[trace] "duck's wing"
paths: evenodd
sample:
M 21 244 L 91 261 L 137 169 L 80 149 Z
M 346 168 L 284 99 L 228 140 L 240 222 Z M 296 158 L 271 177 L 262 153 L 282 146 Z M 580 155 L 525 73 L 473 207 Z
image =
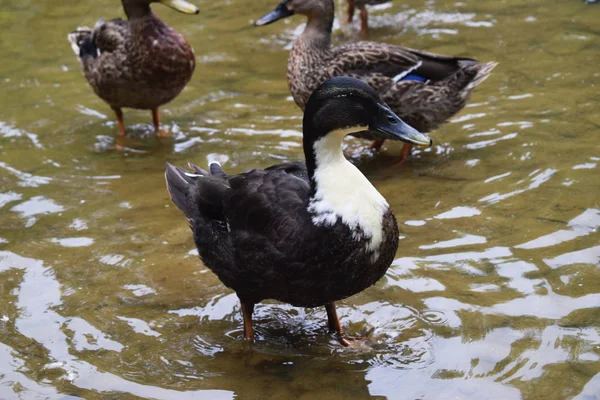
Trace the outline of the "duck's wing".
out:
M 279 164 L 266 168 L 267 171 L 275 171 L 279 170 L 308 182 L 308 174 L 305 163 L 300 162 L 291 162 Z
M 97 22 L 93 32 L 93 39 L 96 46 L 100 53 L 107 52 L 113 52 L 122 47 L 127 39 L 129 28 L 127 22 L 119 18 L 108 21 L 102 19 Z
M 262 170 L 254 170 L 232 177 L 228 180 L 231 190 L 225 200 L 224 205 L 224 212 L 232 231 L 241 236 L 262 236 L 273 243 L 288 239 L 295 234 L 298 228 L 298 223 L 305 218 L 310 188 L 307 178 L 308 174 L 304 165 L 299 163 L 285 163 Z
M 128 98 L 128 92 L 119 89 L 124 82 L 129 82 L 134 72 L 128 65 L 131 51 L 129 26 L 128 22 L 120 19 L 105 21 L 101 19 L 96 24 L 94 29 L 84 28 L 79 28 L 69 35 L 69 40 L 79 57 L 85 77 L 96 93 L 111 105 L 118 105 L 122 98 Z
M 175 204 L 186 216 L 191 225 L 198 220 L 207 221 L 216 220 L 225 222 L 223 207 L 223 200 L 225 196 L 225 192 L 230 189 L 225 175 L 218 174 L 212 175 L 211 172 L 204 170 L 190 163 L 193 172 L 177 167 L 167 163 L 167 167 L 165 175 L 168 191 L 172 200 Z M 217 170 L 211 165 L 210 171 Z
M 274 166 L 264 170 L 253 170 L 237 175 L 228 175 L 219 167 L 211 165 L 208 172 L 192 165 L 193 172 L 167 164 L 166 176 L 167 186 L 172 200 L 188 219 L 196 236 L 204 246 L 219 236 L 267 237 L 271 240 L 278 241 L 289 237 L 298 228 L 294 222 L 305 212 L 310 187 L 307 180 L 306 167 L 300 163 L 287 163 Z
M 362 41 L 338 46 L 333 49 L 332 59 L 329 63 L 328 72 L 329 76 L 346 75 L 353 76 L 366 81 L 376 88 L 396 82 L 411 74 L 417 75 L 425 80 L 437 81 L 448 77 L 456 72 L 461 68 L 476 61 L 470 59 L 453 57 L 411 49 L 406 47 L 382 43 Z
M 310 254 L 301 241 L 307 237 L 306 230 L 307 224 L 312 226 L 307 207 L 310 188 L 308 182 L 301 178 L 303 165 L 290 163 L 274 166 L 268 169 L 253 170 L 237 175 L 221 174 L 222 169 L 211 166 L 208 172 L 192 165 L 193 173 L 168 164 L 166 174 L 167 187 L 173 201 L 187 216 L 198 252 L 205 265 L 215 272 L 226 286 L 233 288 L 241 298 L 261 300 L 265 294 L 260 291 L 265 281 L 278 282 L 277 276 L 281 269 L 295 267 L 288 262 L 298 252 L 302 258 Z M 295 268 L 302 268 L 304 264 L 296 262 Z
M 377 90 L 384 101 L 407 123 L 423 132 L 429 132 L 454 115 L 464 107 L 473 88 L 487 78 L 497 63 L 479 63 L 473 59 L 453 57 L 383 43 L 369 42 L 359 42 L 334 48 L 334 58 L 330 65 L 328 74 L 333 75 L 348 75 L 365 81 Z M 374 137 L 364 135 L 368 138 Z
M 85 65 L 86 61 L 94 60 L 100 56 L 103 52 L 113 52 L 120 48 L 123 48 L 129 29 L 127 22 L 121 19 L 115 19 L 107 22 L 103 19 L 98 20 L 93 29 L 86 27 L 79 27 L 68 35 L 68 39 L 75 53 Z

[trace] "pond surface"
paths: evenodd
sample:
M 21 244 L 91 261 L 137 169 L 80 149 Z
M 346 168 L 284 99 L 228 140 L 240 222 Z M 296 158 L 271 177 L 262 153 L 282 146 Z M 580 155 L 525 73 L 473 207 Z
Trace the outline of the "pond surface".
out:
M 299 16 L 259 29 L 250 23 L 276 5 L 273 0 L 237 0 L 201 3 L 199 16 L 186 16 L 155 4 L 154 11 L 191 40 L 199 61 L 194 78 L 183 94 L 162 110 L 162 118 L 172 137 L 159 139 L 152 134 L 150 112 L 126 110 L 128 132 L 123 151 L 116 150 L 117 129 L 111 110 L 91 92 L 65 37 L 77 25 L 93 26 L 97 18 L 123 15 L 117 0 L 74 1 L 4 0 L 0 12 L 0 282 L 0 399 L 231 399 L 365 399 L 600 399 L 600 110 L 600 7 L 577 1 L 397 1 L 370 9 L 371 39 L 501 63 L 488 80 L 475 90 L 468 107 L 431 135 L 436 145 L 399 168 L 393 163 L 402 146 L 389 142 L 377 158 L 364 152 L 369 143 L 349 139 L 347 151 L 391 204 L 400 223 L 402 241 L 394 264 L 379 284 L 339 304 L 342 323 L 354 334 L 373 326 L 373 351 L 343 349 L 327 331 L 324 309 L 303 310 L 271 302 L 256 307 L 256 344 L 242 341 L 242 321 L 237 299 L 199 261 L 184 217 L 170 202 L 163 180 L 165 160 L 181 165 L 219 160 L 230 173 L 301 158 L 301 114 L 286 91 L 285 68 L 288 50 L 303 21 Z M 359 19 L 351 27 L 336 24 L 335 41 L 356 40 Z

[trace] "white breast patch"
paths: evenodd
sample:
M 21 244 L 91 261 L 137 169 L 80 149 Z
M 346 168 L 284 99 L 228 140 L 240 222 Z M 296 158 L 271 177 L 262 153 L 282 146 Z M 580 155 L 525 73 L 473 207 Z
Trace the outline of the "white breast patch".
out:
M 346 134 L 368 130 L 368 127 L 356 127 L 332 132 L 314 143 L 316 162 L 314 177 L 316 185 L 316 193 L 310 200 L 308 211 L 313 215 L 312 220 L 316 226 L 330 226 L 335 224 L 338 218 L 352 230 L 354 239 L 369 239 L 367 248 L 374 253 L 372 258 L 377 259 L 379 248 L 383 240 L 383 216 L 390 207 L 385 199 L 359 170 L 344 157 L 341 147 L 341 142 Z

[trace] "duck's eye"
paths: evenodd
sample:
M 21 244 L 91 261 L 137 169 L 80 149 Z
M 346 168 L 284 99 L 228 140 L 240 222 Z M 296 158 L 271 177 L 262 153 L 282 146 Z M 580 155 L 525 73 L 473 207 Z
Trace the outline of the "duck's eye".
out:
M 394 117 L 390 116 L 388 116 L 388 121 L 393 124 L 397 123 L 397 121 Z

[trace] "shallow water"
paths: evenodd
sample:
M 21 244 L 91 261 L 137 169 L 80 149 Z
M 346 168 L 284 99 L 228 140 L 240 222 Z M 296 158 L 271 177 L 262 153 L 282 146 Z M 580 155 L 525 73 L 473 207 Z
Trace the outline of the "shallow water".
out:
M 257 341 L 252 347 L 242 341 L 242 320 L 235 296 L 198 262 L 186 221 L 170 202 L 163 181 L 165 159 L 182 166 L 188 160 L 201 165 L 217 159 L 231 172 L 301 158 L 301 115 L 288 94 L 284 73 L 287 51 L 303 20 L 298 17 L 260 29 L 251 27 L 252 20 L 273 8 L 273 0 L 200 3 L 201 15 L 186 16 L 156 5 L 157 13 L 191 40 L 199 62 L 194 78 L 182 95 L 162 110 L 162 118 L 173 138 L 157 139 L 151 132 L 149 112 L 126 111 L 126 151 L 115 151 L 117 131 L 110 109 L 87 87 L 65 37 L 76 25 L 93 25 L 98 16 L 121 16 L 118 1 L 73 2 L 6 0 L 0 10 L 0 208 L 0 398 L 40 399 L 109 398 L 203 399 L 314 398 L 349 399 L 600 399 L 600 149 L 598 145 L 600 65 L 600 7 L 575 0 L 562 2 L 396 2 L 371 9 L 371 39 L 501 63 L 490 78 L 474 91 L 470 105 L 432 136 L 436 145 L 400 168 L 393 165 L 401 146 L 390 143 L 377 158 L 363 152 L 368 143 L 349 140 L 347 150 L 390 202 L 401 224 L 401 246 L 390 272 L 376 286 L 339 304 L 342 323 L 354 334 L 373 326 L 373 351 L 342 349 L 326 330 L 324 309 L 305 310 L 274 303 L 258 305 L 256 315 Z M 358 21 L 353 26 L 336 25 L 336 41 L 355 39 Z

